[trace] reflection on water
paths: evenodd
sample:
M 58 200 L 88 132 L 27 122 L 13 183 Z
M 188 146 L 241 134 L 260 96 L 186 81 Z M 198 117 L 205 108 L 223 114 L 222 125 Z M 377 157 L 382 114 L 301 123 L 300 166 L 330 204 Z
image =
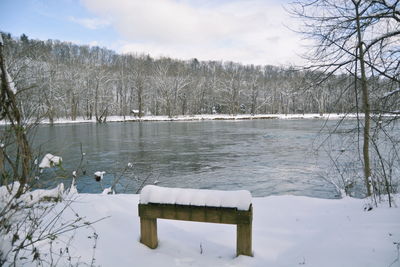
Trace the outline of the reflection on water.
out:
M 140 183 L 134 177 L 144 178 L 151 174 L 149 181 L 159 180 L 161 186 L 219 189 L 225 190 L 244 189 L 250 190 L 254 196 L 264 196 L 276 194 L 291 194 L 330 198 L 335 196 L 335 190 L 318 176 L 330 159 L 325 155 L 315 153 L 313 149 L 314 141 L 319 134 L 321 127 L 325 122 L 321 120 L 248 120 L 242 121 L 163 122 L 86 124 L 70 124 L 50 126 L 41 125 L 36 134 L 35 146 L 45 153 L 50 153 L 64 157 L 63 166 L 70 173 L 79 165 L 81 157 L 80 143 L 86 155 L 84 164 L 88 174 L 78 177 L 78 191 L 83 192 L 98 192 L 102 189 L 93 179 L 92 174 L 96 171 L 106 171 L 104 186 L 109 185 L 112 181 L 131 161 L 135 167 L 122 175 L 121 184 L 130 193 L 135 192 Z M 45 179 L 51 175 L 48 169 L 41 180 L 47 187 L 59 182 L 69 183 L 70 178 Z M 327 122 L 333 125 L 337 122 Z

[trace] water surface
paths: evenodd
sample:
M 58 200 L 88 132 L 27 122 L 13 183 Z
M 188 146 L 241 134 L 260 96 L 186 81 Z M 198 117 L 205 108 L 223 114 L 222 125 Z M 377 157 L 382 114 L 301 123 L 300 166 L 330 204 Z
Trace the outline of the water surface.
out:
M 96 124 L 92 123 L 80 124 L 67 124 L 50 126 L 42 125 L 37 129 L 35 145 L 43 153 L 50 153 L 63 157 L 63 167 L 69 177 L 53 179 L 45 178 L 55 173 L 47 169 L 40 179 L 42 185 L 51 186 L 61 181 L 67 184 L 71 181 L 70 173 L 80 165 L 81 158 L 80 143 L 85 154 L 83 164 L 86 174 L 79 173 L 77 189 L 81 192 L 101 192 L 101 186 L 108 187 L 121 173 L 130 161 L 134 168 L 126 170 L 122 175 L 121 184 L 117 188 L 119 192 L 134 193 L 145 178 L 150 175 L 146 183 L 153 183 L 156 179 L 161 186 L 229 190 L 246 189 L 252 192 L 253 196 L 264 196 L 280 194 L 289 194 L 328 198 L 336 197 L 335 189 L 320 177 L 329 164 L 329 158 L 323 153 L 315 153 L 315 139 L 322 136 L 326 130 L 321 132 L 321 127 L 326 123 L 332 127 L 336 121 L 313 120 L 260 120 L 226 121 L 174 122 L 140 122 Z M 94 171 L 107 171 L 102 185 L 94 181 L 93 176 Z

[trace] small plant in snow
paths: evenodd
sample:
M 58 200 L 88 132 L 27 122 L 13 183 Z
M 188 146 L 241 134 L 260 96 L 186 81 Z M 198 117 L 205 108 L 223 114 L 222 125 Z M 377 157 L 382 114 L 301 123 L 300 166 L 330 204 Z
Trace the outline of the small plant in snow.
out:
M 388 266 L 390 267 L 395 266 L 394 264 L 399 262 L 400 256 L 400 242 L 394 242 L 392 243 L 396 246 L 397 254 L 396 259 Z
M 364 206 L 364 211 L 371 211 L 373 209 L 373 205 L 370 203 L 366 203 Z
M 303 256 L 303 261 L 298 263 L 300 264 L 298 265 L 305 265 L 306 263 L 306 261 L 304 257 Z
M 65 210 L 69 208 L 72 203 L 69 193 L 64 191 L 63 183 L 51 190 L 38 190 L 32 191 L 25 189 L 24 193 L 17 198 L 16 196 L 19 186 L 18 182 L 9 185 L 0 187 L 0 266 L 22 266 L 26 264 L 40 265 L 47 264 L 50 266 L 65 265 L 71 265 L 79 264 L 75 260 L 62 251 L 68 251 L 70 244 L 78 228 L 87 227 L 92 227 L 92 222 L 84 222 L 83 218 L 77 214 L 75 218 L 66 220 L 62 216 Z
M 103 195 L 106 194 L 115 194 L 115 191 L 110 187 L 106 188 L 105 188 L 102 193 Z
M 83 227 L 91 227 L 92 222 L 84 222 L 82 217 L 77 214 L 75 218 L 65 218 L 63 215 L 66 210 L 71 210 L 71 192 L 65 192 L 63 183 L 51 190 L 31 190 L 35 180 L 39 178 L 37 174 L 37 167 L 41 171 L 45 168 L 51 168 L 57 166 L 61 167 L 62 157 L 46 154 L 38 166 L 38 160 L 34 158 L 30 143 L 29 132 L 38 121 L 31 120 L 31 113 L 19 109 L 20 98 L 23 89 L 17 91 L 13 80 L 7 71 L 6 60 L 3 51 L 4 44 L 0 33 L 0 120 L 6 120 L 11 123 L 2 129 L 0 139 L 7 138 L 6 144 L 14 144 L 10 149 L 1 142 L 0 149 L 0 204 L 0 266 L 74 266 L 80 264 L 80 259 L 71 257 L 69 247 L 77 229 Z M 31 126 L 26 124 L 32 122 Z

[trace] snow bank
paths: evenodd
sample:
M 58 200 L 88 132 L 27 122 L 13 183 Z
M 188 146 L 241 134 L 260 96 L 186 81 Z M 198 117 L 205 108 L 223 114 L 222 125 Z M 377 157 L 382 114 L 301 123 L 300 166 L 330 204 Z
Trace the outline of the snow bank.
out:
M 139 118 L 136 116 L 111 116 L 107 117 L 107 122 L 120 122 L 143 121 L 147 122 L 152 121 L 192 121 L 215 120 L 241 120 L 264 119 L 340 119 L 344 117 L 352 118 L 356 118 L 358 116 L 355 114 L 330 114 L 326 113 L 326 114 L 268 114 L 257 114 L 253 115 L 249 114 L 239 114 L 235 115 L 223 114 L 211 114 L 189 115 L 182 115 L 170 117 L 166 116 L 159 116 L 147 115 Z M 96 119 L 88 120 L 82 118 L 78 118 L 74 121 L 66 119 L 58 119 L 54 121 L 55 124 L 60 123 L 75 123 L 96 122 Z M 50 123 L 47 119 L 41 122 L 45 124 Z M 362 117 L 362 114 L 358 115 Z
M 152 116 L 148 115 L 140 118 L 133 116 L 111 116 L 107 117 L 107 122 L 135 122 L 140 121 L 144 122 L 159 121 L 192 121 L 215 120 L 243 120 L 266 119 L 322 119 L 326 120 L 327 119 L 336 120 L 344 118 L 354 119 L 358 117 L 362 118 L 365 115 L 361 113 L 357 115 L 358 114 L 332 114 L 327 113 L 323 114 L 261 114 L 255 114 L 257 115 L 245 114 L 232 115 L 226 114 L 211 114 L 189 115 L 183 115 L 171 117 L 165 116 Z M 60 124 L 91 123 L 96 123 L 95 119 L 88 120 L 79 116 L 76 120 L 72 120 L 64 118 L 61 118 L 54 120 L 53 124 Z M 381 114 L 382 116 L 391 117 L 396 116 L 396 114 Z M 44 124 L 48 124 L 51 122 L 48 120 L 43 120 L 39 123 Z M 4 121 L 0 121 L 0 125 L 7 125 L 9 122 L 2 120 Z
M 291 267 L 296 266 L 319 267 L 356 267 L 399 266 L 398 250 L 397 245 L 400 241 L 400 215 L 399 208 L 390 208 L 384 203 L 379 207 L 367 212 L 363 208 L 367 200 L 347 198 L 337 200 L 329 199 L 320 199 L 296 196 L 274 196 L 252 199 L 253 211 L 253 241 L 254 257 L 235 257 L 236 243 L 236 227 L 232 225 L 166 220 L 158 220 L 158 229 L 159 247 L 153 250 L 140 243 L 140 221 L 137 208 L 140 196 L 132 194 L 105 195 L 101 194 L 77 194 L 69 209 L 64 210 L 60 223 L 73 220 L 77 215 L 84 216 L 84 221 L 94 221 L 105 218 L 91 226 L 75 229 L 73 241 L 68 234 L 60 236 L 52 242 L 52 250 L 57 252 L 68 243 L 69 247 L 68 256 L 73 260 L 79 260 L 82 266 L 95 262 L 95 266 L 196 266 L 262 267 L 267 266 Z M 44 262 L 50 262 L 49 247 L 43 241 L 39 247 Z M 64 254 L 64 258 L 57 260 L 58 266 L 76 265 L 68 263 L 68 257 Z M 98 237 L 93 252 L 93 229 Z M 36 266 L 36 263 L 27 258 L 25 266 Z M 400 204 L 400 195 L 394 195 L 395 202 Z M 65 209 L 64 203 L 59 203 L 59 210 Z M 0 248 L 8 245 L 0 242 Z M 25 257 L 33 257 L 30 253 Z M 0 187 L 1 192 L 5 187 Z
M 13 201 L 14 203 L 18 202 L 22 203 L 27 206 L 31 206 L 45 199 L 61 200 L 64 194 L 64 184 L 60 183 L 58 186 L 53 189 L 41 189 L 30 191 L 22 195 L 19 199 L 15 199 L 15 196 L 20 186 L 20 182 L 15 182 L 9 186 L 10 192 L 6 186 L 0 186 L 0 208 L 3 208 L 9 201 Z
M 251 204 L 252 198 L 250 192 L 246 190 L 230 191 L 207 190 L 201 189 L 168 188 L 152 185 L 147 185 L 142 190 L 140 194 L 140 203 L 143 204 L 153 203 L 187 205 L 200 206 L 219 207 L 236 208 L 239 210 L 248 210 Z
M 80 194 L 73 205 L 73 210 L 67 211 L 66 216 L 74 217 L 76 213 L 86 216 L 86 220 L 94 220 L 105 217 L 110 217 L 93 225 L 99 237 L 95 254 L 96 265 L 107 266 L 202 266 L 261 267 L 268 266 L 291 267 L 296 266 L 319 267 L 356 267 L 399 266 L 399 262 L 392 263 L 396 260 L 398 251 L 394 242 L 400 242 L 400 215 L 399 208 L 387 208 L 385 204 L 368 212 L 364 211 L 365 200 L 348 198 L 337 200 L 319 199 L 295 196 L 281 196 L 253 198 L 253 241 L 254 257 L 235 257 L 236 245 L 236 227 L 231 225 L 165 220 L 158 220 L 158 229 L 159 247 L 153 251 L 139 242 L 140 232 L 140 219 L 138 215 L 137 204 L 139 200 L 137 195 L 120 195 Z M 75 256 L 90 263 L 93 243 L 88 237 L 92 229 L 79 229 L 70 248 L 71 256 Z M 400 199 L 398 195 L 395 202 L 399 203 Z
M 26 204 L 29 206 L 33 205 L 45 199 L 61 200 L 63 196 L 64 192 L 64 185 L 65 184 L 61 183 L 56 188 L 47 190 L 43 189 L 39 189 L 37 190 L 31 191 L 23 195 L 23 198 Z

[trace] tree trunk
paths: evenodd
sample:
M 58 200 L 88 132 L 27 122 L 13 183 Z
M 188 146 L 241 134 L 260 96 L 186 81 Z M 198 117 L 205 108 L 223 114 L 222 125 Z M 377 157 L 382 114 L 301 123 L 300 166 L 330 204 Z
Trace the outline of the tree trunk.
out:
M 11 124 L 11 128 L 12 128 L 15 135 L 15 141 L 18 148 L 17 151 L 19 152 L 17 156 L 16 162 L 16 166 L 13 166 L 14 175 L 14 179 L 19 181 L 20 185 L 16 194 L 16 197 L 19 198 L 24 191 L 25 186 L 29 181 L 30 174 L 31 170 L 31 164 L 32 154 L 30 146 L 25 132 L 25 128 L 23 125 L 23 119 L 17 104 L 16 98 L 7 78 L 7 71 L 5 62 L 3 54 L 3 44 L 0 38 L 0 53 L 1 93 L 0 91 L 1 99 L 1 109 Z M 19 176 L 19 161 L 21 155 L 21 173 Z
M 371 173 L 369 152 L 370 126 L 370 114 L 369 95 L 365 67 L 363 43 L 362 39 L 360 21 L 359 6 L 359 2 L 353 2 L 355 6 L 356 13 L 357 31 L 359 56 L 358 60 L 360 64 L 361 78 L 362 103 L 362 107 L 365 115 L 364 119 L 363 144 L 363 150 L 364 172 L 364 176 L 365 184 L 367 191 L 367 196 L 370 196 L 372 192 L 370 178 L 371 180 Z
M 74 93 L 72 93 L 71 106 L 71 118 L 74 122 L 75 121 L 77 117 L 78 103 L 77 103 L 78 101 Z
M 138 107 L 139 115 L 138 113 L 139 118 L 141 118 L 143 114 L 143 83 L 141 79 L 139 78 L 138 77 L 137 94 Z
M 97 81 L 95 89 L 94 109 L 96 121 L 99 121 L 98 106 L 98 89 L 99 85 L 98 81 Z

